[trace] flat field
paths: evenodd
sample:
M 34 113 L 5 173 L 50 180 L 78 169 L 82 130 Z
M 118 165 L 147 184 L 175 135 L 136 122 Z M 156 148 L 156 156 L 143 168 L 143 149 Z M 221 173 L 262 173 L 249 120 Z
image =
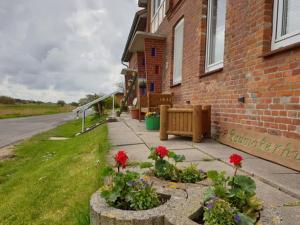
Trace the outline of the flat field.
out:
M 16 104 L 10 105 L 4 104 L 0 104 L 0 119 L 11 118 L 22 117 L 40 115 L 54 114 L 59 113 L 69 112 L 75 107 L 69 106 L 71 105 L 60 106 L 56 104 Z

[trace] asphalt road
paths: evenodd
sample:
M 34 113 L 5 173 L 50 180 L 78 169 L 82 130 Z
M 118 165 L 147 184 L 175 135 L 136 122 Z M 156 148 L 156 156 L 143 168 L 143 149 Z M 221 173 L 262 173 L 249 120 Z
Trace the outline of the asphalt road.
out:
M 38 116 L 27 117 L 10 119 L 0 119 L 0 148 L 14 143 L 24 139 L 29 138 L 36 134 L 46 131 L 59 125 L 60 124 L 73 118 L 73 113 L 61 113 L 63 114 L 58 114 Z

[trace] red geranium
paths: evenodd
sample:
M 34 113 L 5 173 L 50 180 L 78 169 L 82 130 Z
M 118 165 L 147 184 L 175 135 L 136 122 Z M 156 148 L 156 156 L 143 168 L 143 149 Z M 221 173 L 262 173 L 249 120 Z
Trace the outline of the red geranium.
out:
M 231 162 L 234 166 L 239 167 L 241 166 L 241 162 L 243 159 L 243 157 L 237 154 L 232 154 L 230 157 L 230 164 Z
M 126 167 L 126 163 L 128 159 L 128 156 L 127 156 L 125 151 L 124 150 L 120 150 L 115 156 L 114 158 L 116 162 L 118 167 L 121 166 L 123 167 L 121 168 L 125 168 Z
M 163 158 L 169 154 L 169 152 L 166 147 L 162 146 L 158 146 L 156 149 L 156 154 L 161 158 Z

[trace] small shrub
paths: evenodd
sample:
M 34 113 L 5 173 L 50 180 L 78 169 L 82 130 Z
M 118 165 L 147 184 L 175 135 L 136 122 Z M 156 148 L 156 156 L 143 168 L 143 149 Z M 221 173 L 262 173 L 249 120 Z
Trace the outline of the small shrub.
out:
M 263 202 L 256 197 L 256 186 L 255 182 L 251 177 L 242 175 L 237 175 L 237 170 L 242 166 L 241 162 L 243 159 L 241 156 L 234 154 L 230 157 L 230 161 L 234 166 L 234 176 L 226 176 L 226 172 L 208 171 L 207 176 L 211 179 L 213 183 L 212 187 L 208 188 L 204 194 L 204 198 L 205 204 L 208 204 L 211 199 L 218 198 L 223 200 L 227 202 L 232 208 L 236 209 L 237 214 L 236 219 L 240 220 L 234 224 L 239 224 L 254 225 L 259 217 L 259 213 L 263 206 Z M 211 217 L 206 217 L 208 223 L 204 224 L 211 224 L 209 218 Z M 215 223 L 215 225 L 219 225 L 219 223 Z
M 186 168 L 182 170 L 176 167 L 176 163 L 181 162 L 185 160 L 185 155 L 178 155 L 174 152 L 170 151 L 164 146 L 158 146 L 158 147 L 150 149 L 150 154 L 148 158 L 155 161 L 154 168 L 154 175 L 158 177 L 177 182 L 190 183 L 195 183 L 200 181 L 206 178 L 206 174 L 202 171 L 197 169 L 193 164 Z M 175 162 L 173 164 L 171 161 Z
M 140 177 L 140 174 L 133 172 L 125 171 L 127 172 L 120 172 L 121 166 L 124 170 L 128 164 L 128 157 L 125 151 L 119 151 L 114 158 L 116 162 L 116 166 L 118 167 L 118 172 L 116 172 L 111 168 L 107 168 L 102 171 L 102 175 L 104 178 L 104 183 L 107 183 L 101 189 L 101 195 L 110 206 L 125 210 L 144 210 L 156 207 L 160 204 L 159 197 L 156 192 L 152 185 L 143 178 Z
M 181 182 L 186 183 L 195 183 L 199 181 L 204 180 L 206 177 L 206 175 L 204 171 L 198 170 L 195 164 L 191 164 L 191 165 L 182 170 L 180 174 L 179 173 L 179 178 Z
M 216 199 L 218 200 L 211 200 L 211 201 L 207 203 L 204 214 L 204 221 L 205 221 L 204 225 L 234 225 L 236 224 L 234 218 L 235 220 L 236 211 L 229 203 L 221 199 Z

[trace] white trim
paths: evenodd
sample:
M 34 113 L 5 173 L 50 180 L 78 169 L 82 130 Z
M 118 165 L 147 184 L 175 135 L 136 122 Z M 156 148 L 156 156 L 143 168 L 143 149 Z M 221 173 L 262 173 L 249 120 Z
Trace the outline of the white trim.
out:
M 208 0 L 207 15 L 207 20 L 206 45 L 206 49 L 205 68 L 205 72 L 210 72 L 218 69 L 223 68 L 224 64 L 223 62 L 224 60 L 219 61 L 212 64 L 209 64 L 209 61 L 211 52 L 210 48 L 211 44 L 211 37 L 210 39 L 211 33 L 211 25 L 212 7 L 212 0 Z M 224 23 L 226 23 L 226 17 L 225 15 L 225 19 Z M 226 8 L 225 9 L 226 11 Z M 226 13 L 225 14 L 226 16 Z M 224 43 L 225 45 L 225 42 Z
M 283 12 L 284 14 L 283 0 L 274 0 L 273 17 L 273 22 L 272 41 L 271 50 L 274 50 L 283 47 L 300 42 L 300 28 L 299 30 L 285 35 L 280 35 L 282 34 L 283 24 Z
M 182 81 L 183 59 L 184 39 L 184 18 L 182 18 L 176 25 L 174 29 L 174 38 L 173 49 L 174 53 L 173 58 L 173 64 L 172 85 L 180 84 Z M 183 36 L 181 36 L 177 37 L 176 34 L 178 30 L 178 29 L 183 29 L 179 31 L 183 32 L 179 34 Z M 176 43 L 178 44 L 179 42 L 179 45 L 176 45 Z M 177 41 L 179 40 L 180 42 Z M 176 78 L 175 76 L 176 73 Z

